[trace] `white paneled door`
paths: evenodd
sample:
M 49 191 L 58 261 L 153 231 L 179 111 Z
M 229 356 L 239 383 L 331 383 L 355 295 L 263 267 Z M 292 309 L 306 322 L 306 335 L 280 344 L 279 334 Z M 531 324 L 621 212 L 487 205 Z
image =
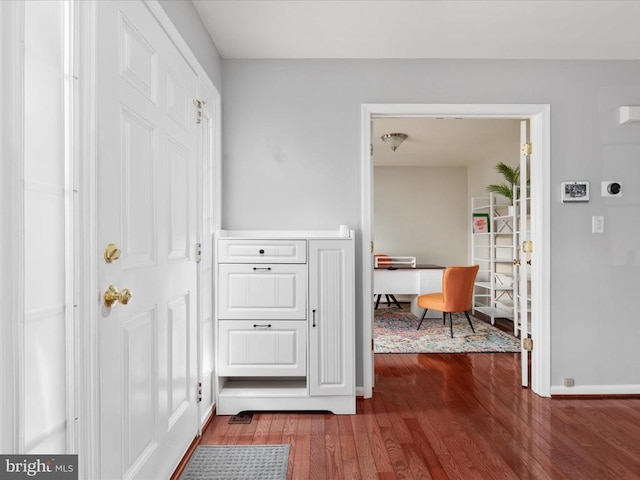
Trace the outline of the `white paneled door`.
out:
M 197 133 L 195 100 L 197 91 L 197 77 L 142 1 L 123 1 L 119 2 L 98 2 L 98 118 L 98 245 L 101 254 L 112 243 L 118 250 L 111 260 L 101 259 L 98 273 L 102 306 L 99 321 L 101 475 L 103 479 L 149 478 L 168 478 L 197 431 L 196 323 L 197 307 L 196 221 L 197 181 L 196 177 Z M 118 293 L 110 307 L 104 300 L 104 295 L 111 284 Z M 132 294 L 128 303 L 125 288 Z

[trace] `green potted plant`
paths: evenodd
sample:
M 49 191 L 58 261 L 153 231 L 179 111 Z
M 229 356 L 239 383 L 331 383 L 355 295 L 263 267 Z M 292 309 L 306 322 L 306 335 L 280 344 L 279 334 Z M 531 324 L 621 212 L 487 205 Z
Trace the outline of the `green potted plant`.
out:
M 491 184 L 486 187 L 487 191 L 490 192 L 497 193 L 504 196 L 510 200 L 513 206 L 513 200 L 514 186 L 520 184 L 520 170 L 519 166 L 514 168 L 502 162 L 501 162 L 496 165 L 496 170 L 503 175 L 506 183 L 498 184 Z

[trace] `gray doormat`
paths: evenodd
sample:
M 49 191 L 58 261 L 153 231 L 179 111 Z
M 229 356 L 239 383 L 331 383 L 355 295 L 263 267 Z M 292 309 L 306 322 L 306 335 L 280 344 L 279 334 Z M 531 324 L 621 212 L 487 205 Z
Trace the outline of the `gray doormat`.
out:
M 179 479 L 181 480 L 285 480 L 286 476 L 290 446 L 288 444 L 282 445 L 198 446 L 190 459 Z

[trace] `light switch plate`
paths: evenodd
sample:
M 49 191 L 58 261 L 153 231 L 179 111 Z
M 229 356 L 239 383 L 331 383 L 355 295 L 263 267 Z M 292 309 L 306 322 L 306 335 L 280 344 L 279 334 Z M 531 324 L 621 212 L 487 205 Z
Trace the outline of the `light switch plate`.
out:
M 604 216 L 592 216 L 592 233 L 604 233 Z

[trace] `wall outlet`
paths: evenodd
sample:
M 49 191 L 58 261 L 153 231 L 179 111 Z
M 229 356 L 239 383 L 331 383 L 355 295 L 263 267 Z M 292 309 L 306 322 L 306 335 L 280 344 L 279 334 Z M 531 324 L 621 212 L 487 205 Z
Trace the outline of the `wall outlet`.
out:
M 618 197 L 622 196 L 622 187 L 621 182 L 617 181 L 602 181 L 601 188 L 601 196 L 606 197 Z
M 575 382 L 573 378 L 564 378 L 564 386 L 567 387 L 573 387 L 575 384 Z

